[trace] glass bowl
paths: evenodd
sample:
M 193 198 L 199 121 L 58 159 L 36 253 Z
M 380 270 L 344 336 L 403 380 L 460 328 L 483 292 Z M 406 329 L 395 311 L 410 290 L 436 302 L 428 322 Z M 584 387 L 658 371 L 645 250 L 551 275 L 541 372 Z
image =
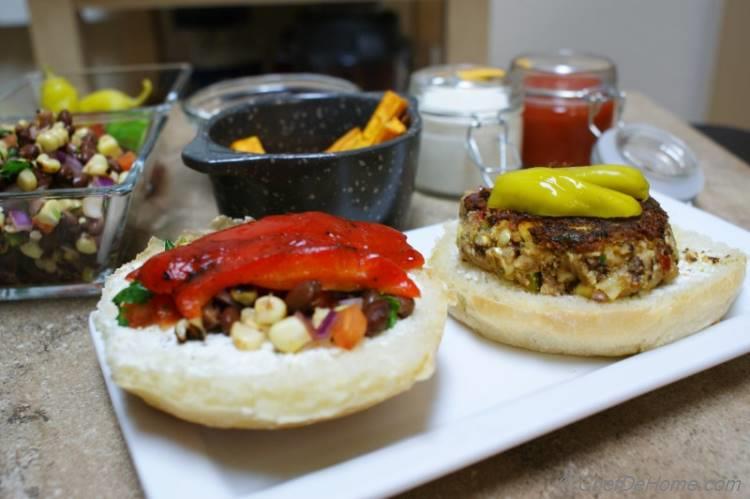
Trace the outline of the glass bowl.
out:
M 119 131 L 126 130 L 127 139 L 121 139 L 120 143 L 136 153 L 136 159 L 123 183 L 104 187 L 66 188 L 30 191 L 0 192 L 0 208 L 2 212 L 0 227 L 0 300 L 95 295 L 99 293 L 105 277 L 122 261 L 122 257 L 131 253 L 133 238 L 129 235 L 134 219 L 133 206 L 137 206 L 146 191 L 146 183 L 143 179 L 154 160 L 153 151 L 166 121 L 162 108 L 158 106 L 116 113 L 74 115 L 73 126 L 103 126 L 109 134 L 119 126 Z M 44 209 L 54 211 L 57 222 L 49 232 L 38 230 L 36 225 L 20 229 L 23 224 L 10 223 L 11 218 L 29 220 Z M 18 121 L 4 118 L 2 122 L 9 123 Z

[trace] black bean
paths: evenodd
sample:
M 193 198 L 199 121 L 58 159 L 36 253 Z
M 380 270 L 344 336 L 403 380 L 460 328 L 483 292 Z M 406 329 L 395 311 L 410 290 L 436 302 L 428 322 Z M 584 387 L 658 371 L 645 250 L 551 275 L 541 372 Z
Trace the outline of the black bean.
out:
M 398 302 L 399 306 L 397 312 L 398 318 L 405 318 L 409 316 L 413 313 L 415 303 L 413 299 L 404 297 L 394 296 L 393 298 Z
M 239 309 L 233 306 L 228 306 L 222 311 L 220 319 L 222 330 L 228 335 L 231 331 L 232 325 L 240 319 L 240 313 Z
M 55 120 L 54 116 L 52 112 L 47 110 L 42 110 L 37 113 L 36 117 L 36 121 L 39 128 L 43 128 L 51 126 Z
M 230 306 L 235 304 L 231 297 L 230 293 L 226 290 L 223 290 L 217 294 L 214 298 L 215 301 L 222 306 Z
M 391 308 L 389 302 L 383 299 L 376 299 L 363 308 L 363 311 L 367 319 L 367 334 L 370 335 L 383 331 L 387 328 Z
M 57 233 L 60 240 L 74 244 L 82 230 L 82 227 L 79 223 L 77 217 L 67 211 L 63 211 L 60 222 L 59 222 L 55 232 Z
M 85 228 L 89 234 L 93 236 L 97 236 L 101 234 L 103 230 L 104 226 L 104 220 L 101 218 L 88 218 L 85 224 Z
M 107 162 L 110 169 L 111 170 L 120 173 L 122 170 L 118 162 L 113 158 L 107 158 Z
M 39 170 L 35 170 L 34 172 L 37 179 L 37 189 L 44 189 L 48 187 L 53 183 L 54 179 L 54 175 L 49 174 L 45 174 L 45 173 Z
M 185 341 L 196 340 L 200 341 L 205 339 L 206 335 L 205 331 L 193 324 L 189 324 L 186 329 Z
M 16 133 L 17 143 L 20 148 L 25 145 L 34 143 L 34 141 L 31 137 L 29 131 L 29 127 L 16 126 Z
M 369 290 L 364 291 L 362 295 L 363 303 L 363 307 L 367 306 L 371 303 L 379 299 L 380 299 L 380 294 L 376 291 L 372 289 L 367 289 Z
M 285 299 L 285 301 L 288 311 L 291 313 L 298 311 L 309 312 L 313 310 L 315 301 L 322 289 L 320 282 L 315 280 L 309 280 L 301 283 L 290 290 Z
M 19 149 L 19 155 L 24 158 L 30 160 L 34 160 L 40 153 L 39 147 L 35 144 L 26 144 Z
M 93 155 L 97 153 L 97 138 L 92 134 L 90 133 L 83 136 L 79 148 L 79 158 L 81 162 L 85 164 L 90 160 Z
M 209 303 L 203 307 L 202 312 L 202 320 L 203 326 L 206 331 L 216 331 L 220 329 L 222 325 L 221 316 L 222 316 L 220 308 L 213 303 Z
M 59 113 L 57 117 L 57 120 L 63 122 L 66 126 L 67 127 L 72 125 L 72 116 L 70 112 L 66 109 L 62 109 Z
M 81 187 L 85 187 L 87 186 L 90 179 L 88 175 L 81 173 L 82 174 L 77 174 L 73 177 L 72 182 L 72 186 L 77 188 Z

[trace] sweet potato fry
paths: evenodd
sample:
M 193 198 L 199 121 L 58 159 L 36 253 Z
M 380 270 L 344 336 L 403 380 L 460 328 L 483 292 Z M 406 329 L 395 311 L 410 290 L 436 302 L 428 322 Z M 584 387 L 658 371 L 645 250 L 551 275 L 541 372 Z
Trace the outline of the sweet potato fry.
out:
M 386 141 L 390 140 L 406 132 L 406 127 L 398 118 L 394 117 L 389 120 L 379 132 L 372 145 L 379 144 Z
M 399 118 L 408 107 L 408 102 L 397 94 L 389 90 L 390 91 L 386 91 L 367 124 L 363 132 L 363 141 L 365 146 L 373 145 L 382 132 L 381 131 L 392 118 Z
M 230 148 L 235 151 L 240 152 L 262 154 L 266 153 L 266 152 L 258 136 L 250 136 L 245 138 L 234 141 L 231 145 Z
M 336 140 L 325 152 L 336 152 L 354 149 L 361 138 L 362 132 L 360 127 L 354 127 Z

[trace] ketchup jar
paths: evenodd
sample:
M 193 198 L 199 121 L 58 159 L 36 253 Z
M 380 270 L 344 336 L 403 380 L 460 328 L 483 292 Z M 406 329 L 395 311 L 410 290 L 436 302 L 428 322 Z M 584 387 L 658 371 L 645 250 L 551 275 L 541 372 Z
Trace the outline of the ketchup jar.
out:
M 616 68 L 613 62 L 605 57 L 565 50 L 548 54 L 527 54 L 514 58 L 511 67 L 511 74 L 522 86 L 524 94 L 523 125 L 521 158 L 524 167 L 541 166 L 576 166 L 589 164 L 593 146 L 599 136 L 605 131 L 618 123 L 624 101 L 624 95 L 617 88 Z

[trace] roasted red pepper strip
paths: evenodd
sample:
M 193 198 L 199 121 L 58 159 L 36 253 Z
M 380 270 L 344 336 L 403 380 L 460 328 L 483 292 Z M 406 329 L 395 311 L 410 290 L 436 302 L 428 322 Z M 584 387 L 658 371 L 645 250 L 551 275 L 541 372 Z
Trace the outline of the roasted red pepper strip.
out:
M 304 281 L 314 279 L 320 281 L 324 288 L 343 291 L 363 289 L 375 289 L 383 293 L 414 298 L 420 295 L 419 290 L 403 269 L 390 260 L 378 255 L 369 254 L 359 249 L 346 246 L 304 246 L 259 257 L 229 271 L 211 270 L 188 282 L 177 291 L 175 301 L 177 308 L 184 317 L 191 318 L 199 317 L 203 308 L 219 291 L 240 284 L 250 284 L 273 290 L 288 290 Z
M 344 244 L 387 257 L 406 270 L 422 267 L 424 260 L 423 256 L 406 243 L 406 236 L 393 229 L 379 224 L 364 222 L 354 222 L 320 212 L 301 213 L 266 217 L 258 221 L 240 225 L 204 236 L 189 244 L 154 256 L 141 267 L 130 274 L 128 278 L 140 280 L 149 290 L 158 293 L 171 293 L 187 280 L 211 267 L 220 266 L 227 255 L 249 255 L 259 250 L 255 245 L 258 239 L 271 235 L 293 235 L 331 244 Z

